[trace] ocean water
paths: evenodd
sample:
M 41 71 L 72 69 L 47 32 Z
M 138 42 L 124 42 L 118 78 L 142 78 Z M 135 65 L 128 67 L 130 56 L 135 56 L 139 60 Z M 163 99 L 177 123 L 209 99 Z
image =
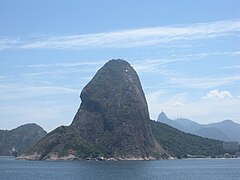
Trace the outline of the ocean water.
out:
M 218 159 L 186 160 L 172 160 L 150 161 L 97 161 L 99 162 L 93 161 L 30 161 L 16 160 L 11 157 L 0 157 L 0 180 L 126 180 L 198 180 L 240 180 L 240 159 Z

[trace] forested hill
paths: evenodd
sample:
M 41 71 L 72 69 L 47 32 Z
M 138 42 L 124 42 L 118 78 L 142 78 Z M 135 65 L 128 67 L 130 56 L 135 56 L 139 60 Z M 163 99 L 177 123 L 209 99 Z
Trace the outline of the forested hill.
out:
M 46 136 L 47 132 L 41 127 L 38 125 L 33 123 L 31 124 L 27 124 L 23 125 L 11 130 L 0 130 L 0 156 L 8 156 L 12 155 L 17 156 L 32 145 L 45 136 Z
M 161 143 L 162 147 L 170 154 L 174 157 L 181 158 L 187 157 L 187 155 L 209 156 L 213 157 L 217 155 L 223 154 L 223 143 L 222 141 L 205 138 L 187 133 L 185 133 L 170 126 L 166 124 L 154 121 L 151 121 L 151 126 L 152 132 L 156 139 L 158 143 Z

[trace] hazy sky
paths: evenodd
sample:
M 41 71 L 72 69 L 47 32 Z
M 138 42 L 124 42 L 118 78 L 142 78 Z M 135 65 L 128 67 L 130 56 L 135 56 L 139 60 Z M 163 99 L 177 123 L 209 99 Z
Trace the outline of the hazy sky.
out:
M 124 0 L 118 1 L 108 0 L 64 0 L 42 0 L 38 1 L 30 0 L 0 0 L 0 129 L 11 129 L 25 123 L 34 122 L 40 125 L 49 131 L 60 125 L 70 125 L 80 103 L 79 95 L 82 89 L 103 64 L 112 58 L 121 58 L 129 61 L 139 74 L 148 102 L 151 118 L 155 119 L 163 109 L 170 118 L 183 117 L 189 118 L 200 123 L 207 123 L 230 119 L 240 123 L 240 0 L 201 0 L 197 1 L 189 0 Z

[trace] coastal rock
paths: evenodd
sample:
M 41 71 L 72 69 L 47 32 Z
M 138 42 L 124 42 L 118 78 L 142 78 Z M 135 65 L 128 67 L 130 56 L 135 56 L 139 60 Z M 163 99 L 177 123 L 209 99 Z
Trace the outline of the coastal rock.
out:
M 101 157 L 106 159 L 131 160 L 143 160 L 169 158 L 169 156 L 155 139 L 151 132 L 150 121 L 146 99 L 137 74 L 128 62 L 121 60 L 110 60 L 100 69 L 89 83 L 83 89 L 80 96 L 81 100 L 81 104 L 75 116 L 71 125 L 67 127 L 61 126 L 50 133 L 37 144 L 23 154 L 20 158 L 28 159 L 33 154 L 37 154 L 36 159 L 61 159 L 64 157 L 72 157 L 80 159 L 92 159 Z

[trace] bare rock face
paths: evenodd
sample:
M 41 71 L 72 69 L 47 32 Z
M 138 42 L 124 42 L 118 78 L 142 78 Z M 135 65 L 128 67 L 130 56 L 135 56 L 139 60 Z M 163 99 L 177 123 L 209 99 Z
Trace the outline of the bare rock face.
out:
M 75 159 L 101 158 L 128 159 L 153 159 L 168 158 L 169 156 L 155 140 L 152 134 L 150 126 L 150 120 L 146 100 L 137 74 L 127 61 L 121 60 L 110 60 L 100 69 L 89 83 L 85 87 L 82 91 L 80 97 L 82 102 L 78 111 L 76 114 L 72 123 L 69 127 L 62 127 L 58 128 L 52 132 L 45 138 L 20 157 L 24 158 L 33 157 L 29 159 L 69 159 Z

